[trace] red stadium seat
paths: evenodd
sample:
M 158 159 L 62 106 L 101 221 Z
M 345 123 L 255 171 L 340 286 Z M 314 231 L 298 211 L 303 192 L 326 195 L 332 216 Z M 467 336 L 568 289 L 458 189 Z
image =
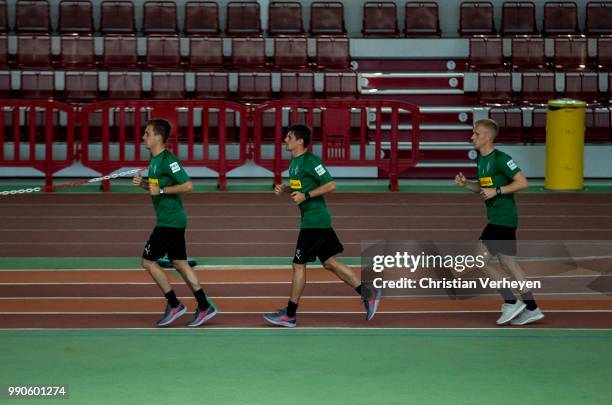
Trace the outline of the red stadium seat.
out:
M 518 143 L 516 142 L 522 143 L 526 142 L 523 124 L 523 114 L 521 108 L 509 108 L 491 108 L 489 111 L 489 117 L 495 121 L 500 129 L 499 134 L 495 137 L 495 142 Z
M 487 104 L 511 104 L 513 100 L 512 85 L 512 77 L 511 73 L 479 73 L 479 86 L 478 90 L 479 102 Z
M 0 31 L 1 33 L 8 32 L 9 30 L 8 17 L 7 5 L 6 0 L 0 0 Z
M 280 37 L 274 39 L 274 65 L 280 69 L 287 69 L 291 70 L 298 69 L 303 69 L 308 67 L 307 40 L 305 37 Z
M 272 98 L 271 73 L 238 73 L 238 98 L 242 100 L 268 100 Z
M 8 36 L 5 34 L 0 34 L 0 67 L 5 67 L 7 66 L 9 62 L 8 47 Z
M 325 73 L 324 78 L 324 96 L 327 98 L 357 98 L 359 93 L 357 81 L 357 73 Z
M 504 35 L 532 35 L 537 34 L 536 16 L 535 5 L 532 1 L 509 1 L 503 3 L 502 12 L 502 24 L 501 33 Z
M 586 8 L 586 35 L 603 35 L 612 34 L 612 2 L 588 2 Z
M 440 36 L 441 34 L 439 19 L 439 12 L 437 3 L 433 2 L 407 2 L 405 6 L 405 11 L 404 32 L 406 36 Z
M 129 35 L 122 36 L 120 35 L 106 35 L 104 38 L 104 45 L 103 62 L 104 66 L 112 68 L 119 68 L 123 69 L 137 66 L 138 62 L 137 45 L 137 40 L 135 36 Z
M 50 7 L 47 0 L 18 0 L 16 4 L 15 17 L 15 31 L 19 33 L 48 33 L 51 31 L 50 12 Z
M 223 67 L 223 39 L 219 37 L 207 37 L 193 36 L 189 38 L 190 49 L 189 54 L 189 64 L 191 68 L 196 70 L 201 69 L 217 69 Z
M 181 68 L 180 49 L 180 41 L 178 36 L 165 36 L 151 35 L 147 37 L 147 44 L 146 63 L 148 67 L 158 69 L 170 69 L 175 70 Z
M 174 34 L 178 32 L 177 17 L 177 7 L 175 1 L 153 1 L 145 1 L 143 7 L 143 26 L 142 31 L 146 34 Z
M 460 24 L 459 33 L 462 35 L 488 35 L 495 34 L 494 10 L 492 2 L 477 2 L 467 1 L 461 3 L 460 10 Z
M 545 43 L 543 38 L 538 36 L 520 36 L 512 38 L 512 49 L 511 64 L 514 69 L 535 69 L 540 70 L 544 68 L 546 64 L 545 53 Z
M 155 99 L 184 99 L 186 94 L 185 79 L 185 74 L 181 72 L 156 72 L 152 74 L 151 97 Z
M 220 31 L 219 24 L 219 11 L 218 4 L 213 1 L 189 1 L 185 3 L 185 20 L 184 32 L 188 35 L 219 35 Z
M 612 70 L 612 36 L 603 36 L 597 39 L 597 64 L 599 69 Z
M 546 104 L 548 100 L 556 98 L 555 83 L 555 77 L 554 73 L 533 73 L 522 73 L 521 82 L 521 93 L 520 93 L 522 101 L 529 104 Z
M 565 36 L 561 37 L 555 37 L 554 42 L 554 64 L 557 69 L 567 70 L 570 69 L 585 69 L 588 65 L 588 47 L 587 38 L 580 36 Z
M 24 98 L 45 99 L 53 98 L 55 90 L 55 76 L 54 72 L 26 71 L 21 71 L 21 82 L 19 95 Z
M 309 99 L 314 98 L 315 91 L 314 86 L 314 73 L 294 73 L 282 73 L 281 77 L 280 96 L 283 98 L 294 99 L 292 98 Z
M 59 16 L 58 31 L 61 33 L 93 33 L 94 29 L 93 16 L 93 4 L 88 0 L 79 0 L 75 1 L 71 0 L 62 0 L 59 5 Z
M 342 2 L 332 2 L 316 1 L 311 4 L 310 13 L 310 33 L 313 35 L 345 35 L 346 31 L 344 21 L 344 10 Z
M 586 128 L 585 135 L 585 142 L 612 142 L 612 132 L 611 113 L 610 108 L 598 107 L 586 109 L 585 124 Z
M 564 96 L 575 99 L 584 101 L 589 104 L 596 103 L 599 97 L 599 78 L 597 73 L 587 73 L 583 72 L 577 73 L 567 72 L 565 75 L 565 85 Z
M 501 38 L 497 37 L 492 37 L 476 36 L 471 38 L 470 39 L 470 44 L 469 65 L 471 69 L 488 70 L 497 70 L 504 69 L 503 50 L 503 43 Z
M 92 36 L 70 35 L 61 35 L 61 66 L 65 68 L 86 68 L 93 67 L 95 63 L 94 38 Z
M 72 101 L 84 101 L 97 100 L 99 96 L 98 72 L 66 72 L 64 79 L 64 99 Z
M 229 98 L 229 74 L 224 72 L 198 72 L 195 76 L 195 97 L 199 99 L 225 99 Z
M 232 65 L 237 68 L 261 68 L 265 66 L 265 43 L 264 39 L 259 37 L 255 38 L 243 38 L 232 38 L 232 51 L 231 55 Z
M 18 35 L 17 40 L 17 63 L 20 67 L 29 68 L 47 69 L 51 68 L 52 55 L 51 50 L 51 37 L 47 35 Z
M 259 3 L 252 1 L 230 1 L 227 5 L 226 31 L 228 35 L 232 35 L 236 36 L 243 35 L 249 35 L 254 36 L 261 35 L 261 31 L 260 10 Z
M 120 0 L 103 0 L 100 7 L 101 12 L 100 21 L 100 31 L 104 34 L 131 34 L 135 32 L 134 4 L 130 1 Z
M 268 27 L 268 33 L 271 35 L 303 35 L 302 8 L 301 3 L 295 2 L 272 1 L 269 6 Z
M 566 35 L 577 34 L 580 32 L 578 22 L 578 14 L 576 2 L 546 2 L 544 5 L 544 16 L 543 33 L 546 35 Z
M 397 36 L 399 32 L 397 20 L 397 11 L 395 3 L 387 1 L 379 2 L 367 1 L 363 7 L 363 25 L 362 32 L 366 35 L 393 36 Z
M 321 37 L 317 39 L 317 51 L 315 61 L 318 67 L 323 69 L 346 70 L 349 68 L 350 61 L 349 48 L 349 42 L 348 38 L 338 37 Z
M 11 94 L 12 85 L 11 72 L 9 71 L 0 71 L 0 98 L 4 98 L 6 99 L 10 98 Z
M 142 99 L 142 78 L 140 72 L 109 72 L 108 77 L 108 97 L 112 99 Z

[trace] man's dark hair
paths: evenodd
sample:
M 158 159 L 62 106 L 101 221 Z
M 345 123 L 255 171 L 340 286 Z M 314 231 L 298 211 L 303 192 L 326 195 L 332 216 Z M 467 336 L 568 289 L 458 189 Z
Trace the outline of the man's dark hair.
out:
M 164 144 L 170 136 L 171 132 L 171 125 L 168 121 L 161 119 L 152 119 L 147 121 L 146 126 L 151 126 L 155 134 L 162 136 Z
M 292 132 L 296 139 L 303 139 L 303 144 L 305 148 L 310 144 L 312 131 L 308 126 L 301 124 L 291 125 L 287 130 L 287 134 Z

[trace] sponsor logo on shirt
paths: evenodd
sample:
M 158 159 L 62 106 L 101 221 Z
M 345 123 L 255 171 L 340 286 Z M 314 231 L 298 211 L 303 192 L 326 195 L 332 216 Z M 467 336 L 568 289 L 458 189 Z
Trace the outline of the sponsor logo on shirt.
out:
M 293 189 L 300 189 L 302 188 L 301 181 L 299 180 L 295 180 L 291 179 L 290 182 L 290 187 Z
M 172 173 L 176 173 L 176 172 L 180 171 L 180 167 L 178 163 L 179 162 L 174 162 L 169 165 L 169 166 L 172 172 Z
M 512 170 L 514 170 L 518 167 L 515 162 L 512 159 L 507 162 L 507 166 Z
M 324 165 L 317 165 L 314 170 L 316 171 L 319 176 L 321 176 L 327 172 L 323 166 Z
M 491 177 L 483 177 L 479 178 L 480 187 L 489 187 L 493 186 L 493 182 Z
M 158 179 L 154 178 L 149 178 L 148 181 L 149 184 L 158 184 Z

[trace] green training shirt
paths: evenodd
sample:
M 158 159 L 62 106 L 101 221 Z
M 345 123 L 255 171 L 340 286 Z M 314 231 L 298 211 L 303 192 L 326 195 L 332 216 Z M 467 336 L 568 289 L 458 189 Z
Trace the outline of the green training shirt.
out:
M 297 191 L 303 193 L 309 192 L 333 180 L 327 169 L 323 164 L 321 159 L 308 151 L 299 156 L 292 158 L 290 164 L 289 171 L 291 192 Z M 306 200 L 299 205 L 301 216 L 300 228 L 331 228 L 331 217 L 324 200 L 323 195 Z
M 188 182 L 190 179 L 183 167 L 174 155 L 169 150 L 165 150 L 156 156 L 152 157 L 150 163 L 148 171 L 148 180 L 149 184 L 158 184 L 160 188 L 181 184 Z M 179 228 L 186 228 L 187 224 L 187 217 L 182 205 L 182 201 L 179 194 L 151 195 L 157 219 L 156 226 Z
M 479 156 L 477 162 L 478 179 L 481 188 L 492 188 L 501 187 L 510 184 L 513 180 L 514 175 L 521 171 L 509 155 L 494 148 L 492 152 L 485 156 Z M 498 225 L 513 227 L 518 227 L 518 214 L 513 192 L 512 194 L 507 194 L 499 195 L 485 201 L 487 209 L 488 223 Z

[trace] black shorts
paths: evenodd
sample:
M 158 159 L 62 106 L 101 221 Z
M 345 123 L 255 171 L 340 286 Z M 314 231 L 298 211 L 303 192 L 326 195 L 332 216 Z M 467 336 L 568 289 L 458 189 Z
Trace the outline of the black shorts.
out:
M 305 229 L 301 229 L 298 238 L 293 263 L 302 264 L 309 262 L 315 261 L 317 257 L 323 263 L 337 254 L 343 252 L 344 249 L 336 234 L 332 228 L 309 228 Z
M 516 233 L 517 228 L 492 224 L 487 224 L 482 233 L 479 239 L 482 240 L 485 245 L 491 254 L 491 255 L 495 256 L 500 253 L 509 256 L 515 256 L 517 252 Z
M 144 249 L 142 256 L 145 259 L 152 261 L 156 261 L 167 254 L 170 260 L 187 260 L 185 236 L 185 228 L 159 227 L 155 227 Z

